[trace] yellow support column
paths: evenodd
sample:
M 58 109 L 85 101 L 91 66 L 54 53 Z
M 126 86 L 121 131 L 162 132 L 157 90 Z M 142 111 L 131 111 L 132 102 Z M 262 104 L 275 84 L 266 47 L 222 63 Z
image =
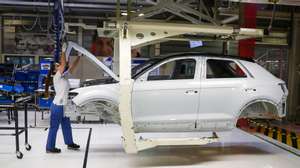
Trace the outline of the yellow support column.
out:
M 137 149 L 135 136 L 133 124 L 133 120 L 131 108 L 131 93 L 132 89 L 133 81 L 131 78 L 131 41 L 129 37 L 129 31 L 127 26 L 128 26 L 126 22 L 122 23 L 118 23 L 119 34 L 119 38 L 117 40 L 119 44 L 119 54 L 120 86 L 120 99 L 119 110 L 123 135 L 123 143 L 126 153 L 137 153 Z

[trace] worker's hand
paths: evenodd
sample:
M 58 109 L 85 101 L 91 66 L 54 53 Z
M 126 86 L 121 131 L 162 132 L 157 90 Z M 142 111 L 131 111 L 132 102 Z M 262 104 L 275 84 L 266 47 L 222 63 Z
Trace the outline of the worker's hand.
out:
M 67 47 L 67 43 L 64 42 L 62 46 L 62 52 L 64 52 L 65 54 Z

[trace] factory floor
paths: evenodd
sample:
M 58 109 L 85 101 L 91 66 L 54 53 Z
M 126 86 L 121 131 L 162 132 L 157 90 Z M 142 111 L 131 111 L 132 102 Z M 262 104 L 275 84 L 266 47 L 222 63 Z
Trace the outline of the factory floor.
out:
M 24 134 L 21 135 L 21 150 L 24 155 L 23 159 L 17 159 L 14 152 L 15 148 L 14 137 L 0 136 L 0 167 L 11 168 L 19 168 L 23 167 L 27 168 L 82 168 L 85 155 L 87 140 L 90 127 L 92 131 L 87 161 L 87 168 L 115 168 L 156 167 L 181 167 L 185 168 L 189 167 L 221 168 L 254 168 L 298 168 L 300 164 L 300 157 L 256 137 L 235 128 L 232 132 L 226 133 L 219 133 L 220 138 L 220 142 L 213 144 L 203 146 L 183 147 L 161 147 L 148 150 L 132 155 L 125 154 L 121 142 L 121 130 L 120 126 L 110 124 L 106 125 L 94 124 L 73 124 L 73 131 L 74 139 L 82 148 L 78 151 L 73 151 L 69 150 L 64 146 L 61 131 L 58 132 L 57 147 L 62 148 L 62 153 L 58 154 L 45 154 L 45 145 L 48 132 L 44 130 L 48 125 L 48 114 L 42 122 L 38 116 L 38 127 L 29 129 L 29 141 L 32 147 L 32 151 L 26 151 L 23 144 L 24 140 Z M 6 113 L 0 113 L 0 126 L 7 126 Z M 201 136 L 197 133 L 183 133 L 179 136 Z M 33 113 L 29 112 L 29 124 L 33 126 Z M 160 134 L 147 135 L 142 136 L 160 137 L 166 135 Z M 0 134 L 9 132 L 0 130 Z M 22 115 L 20 119 L 22 122 Z

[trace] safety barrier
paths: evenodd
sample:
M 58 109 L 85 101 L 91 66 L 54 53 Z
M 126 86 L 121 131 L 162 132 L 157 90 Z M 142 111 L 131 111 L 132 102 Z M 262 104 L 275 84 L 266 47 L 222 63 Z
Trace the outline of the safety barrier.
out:
M 262 134 L 280 142 L 285 144 L 289 146 L 297 149 L 300 150 L 300 134 L 297 135 L 295 132 L 289 131 L 283 128 L 280 128 L 276 126 L 271 126 L 255 121 L 256 120 L 247 119 L 248 122 L 250 126 L 249 128 L 251 131 L 255 131 L 257 133 Z

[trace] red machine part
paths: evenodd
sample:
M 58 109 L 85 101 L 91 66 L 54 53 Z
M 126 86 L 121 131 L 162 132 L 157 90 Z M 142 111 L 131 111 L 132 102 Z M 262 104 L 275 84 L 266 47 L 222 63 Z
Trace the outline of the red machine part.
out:
M 256 4 L 244 3 L 242 9 L 243 7 L 243 19 L 242 17 L 243 22 L 241 26 L 241 27 L 246 28 L 256 28 L 256 16 L 257 8 Z M 245 40 L 240 40 L 239 43 L 239 54 L 241 57 L 248 58 L 253 58 L 255 55 L 255 39 L 247 39 Z M 237 126 L 241 128 L 249 127 L 249 123 L 248 123 L 247 119 L 242 118 L 237 121 Z
M 243 7 L 243 18 L 241 18 L 243 21 L 241 27 L 246 28 L 256 28 L 256 18 L 257 8 L 256 4 L 244 3 L 242 9 Z M 247 39 L 245 40 L 240 40 L 239 43 L 239 54 L 241 57 L 248 58 L 253 58 L 255 55 L 255 39 Z

